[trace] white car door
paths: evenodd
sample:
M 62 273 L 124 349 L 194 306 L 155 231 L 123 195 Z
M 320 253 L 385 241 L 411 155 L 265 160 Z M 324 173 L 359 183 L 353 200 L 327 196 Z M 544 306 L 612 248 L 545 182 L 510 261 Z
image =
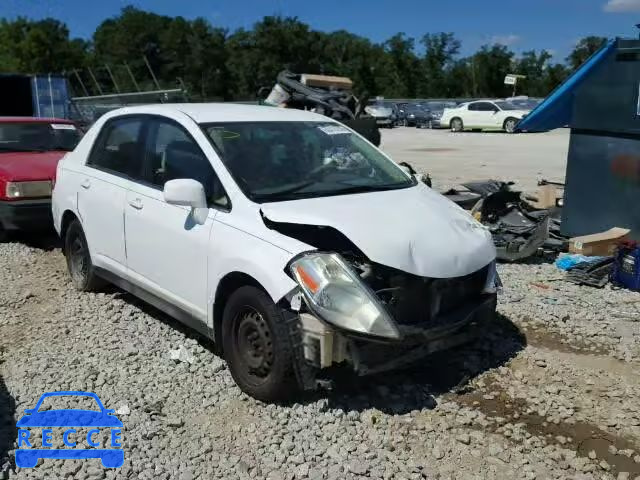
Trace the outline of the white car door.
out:
M 106 122 L 96 140 L 86 163 L 75 175 L 78 183 L 77 194 L 78 210 L 93 262 L 98 267 L 104 268 L 121 276 L 126 276 L 126 257 L 124 231 L 124 205 L 131 178 L 140 174 L 142 165 L 141 144 L 143 125 L 143 118 L 133 116 L 113 119 Z
M 195 222 L 190 208 L 168 204 L 164 201 L 163 190 L 166 181 L 181 178 L 189 178 L 201 181 L 209 198 L 213 198 L 213 192 L 220 184 L 208 159 L 186 129 L 174 121 L 158 117 L 149 117 L 145 147 L 145 173 L 143 181 L 132 183 L 127 194 L 125 209 L 125 228 L 128 274 L 131 281 L 199 320 L 200 325 L 192 325 L 199 329 L 207 325 L 208 284 L 207 267 L 210 234 L 217 210 L 210 207 L 208 217 L 203 225 Z
M 496 123 L 496 109 L 495 105 L 490 102 L 475 102 L 474 122 L 474 126 L 481 128 L 491 128 L 495 127 Z

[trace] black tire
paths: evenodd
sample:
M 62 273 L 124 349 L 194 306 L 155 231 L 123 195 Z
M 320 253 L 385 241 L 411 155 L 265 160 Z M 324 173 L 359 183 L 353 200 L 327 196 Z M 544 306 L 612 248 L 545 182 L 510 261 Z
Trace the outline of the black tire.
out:
M 462 132 L 464 129 L 464 125 L 462 119 L 458 117 L 455 117 L 451 120 L 450 125 L 451 131 L 456 132 Z
M 8 234 L 1 223 L 0 224 L 0 243 L 3 243 L 7 241 L 8 239 Z
M 503 125 L 503 128 L 506 133 L 511 133 L 509 134 L 515 133 L 515 128 L 518 122 L 518 119 L 512 117 L 508 117 L 505 121 Z
M 274 402 L 290 400 L 299 389 L 294 369 L 294 353 L 288 321 L 283 312 L 263 290 L 252 286 L 244 286 L 235 291 L 228 299 L 223 316 L 223 349 L 232 377 L 241 390 L 254 398 L 266 402 Z
M 94 291 L 99 289 L 106 283 L 96 275 L 94 267 L 92 263 L 88 246 L 81 224 L 78 220 L 73 220 L 67 229 L 64 240 L 64 252 L 66 259 L 69 273 L 73 284 L 76 289 L 80 291 Z

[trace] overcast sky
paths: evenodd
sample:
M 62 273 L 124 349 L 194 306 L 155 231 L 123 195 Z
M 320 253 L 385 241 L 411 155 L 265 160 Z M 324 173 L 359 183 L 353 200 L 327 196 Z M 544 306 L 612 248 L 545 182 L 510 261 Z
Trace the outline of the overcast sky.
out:
M 375 41 L 381 41 L 398 32 L 418 37 L 427 32 L 452 31 L 463 43 L 463 53 L 470 53 L 485 43 L 503 43 L 518 52 L 530 49 L 546 49 L 554 52 L 556 60 L 562 60 L 579 38 L 589 35 L 612 36 L 637 36 L 635 24 L 640 23 L 640 0 L 534 0 L 526 3 L 502 0 L 400 0 L 325 0 L 321 2 L 302 0 L 60 0 L 0 0 L 0 15 L 5 18 L 14 18 L 20 15 L 36 19 L 51 16 L 66 22 L 73 36 L 88 37 L 102 20 L 117 14 L 123 6 L 131 4 L 143 9 L 171 16 L 181 15 L 188 18 L 202 16 L 215 25 L 229 28 L 248 27 L 265 15 L 277 14 L 297 17 L 317 29 L 328 31 L 343 29 L 368 37 Z

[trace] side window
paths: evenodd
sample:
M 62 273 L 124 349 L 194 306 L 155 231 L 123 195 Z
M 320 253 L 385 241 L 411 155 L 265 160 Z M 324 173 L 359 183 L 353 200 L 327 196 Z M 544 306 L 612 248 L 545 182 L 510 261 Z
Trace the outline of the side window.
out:
M 494 111 L 496 107 L 492 104 L 487 102 L 482 102 L 484 103 L 479 103 L 478 106 L 480 111 L 490 112 Z
M 210 205 L 214 205 L 224 208 L 229 208 L 230 202 L 222 185 L 209 161 L 195 141 L 182 127 L 169 121 L 154 119 L 150 122 L 146 153 L 145 181 L 155 187 L 162 189 L 167 181 L 187 178 L 196 180 L 204 186 L 205 192 Z
M 142 168 L 142 161 L 141 134 L 143 122 L 141 118 L 132 117 L 112 120 L 106 123 L 96 141 L 91 152 L 87 165 L 103 170 L 136 179 L 140 177 Z
M 478 108 L 479 104 L 475 103 L 473 103 L 468 105 L 468 110 L 471 111 L 476 111 L 480 110 Z

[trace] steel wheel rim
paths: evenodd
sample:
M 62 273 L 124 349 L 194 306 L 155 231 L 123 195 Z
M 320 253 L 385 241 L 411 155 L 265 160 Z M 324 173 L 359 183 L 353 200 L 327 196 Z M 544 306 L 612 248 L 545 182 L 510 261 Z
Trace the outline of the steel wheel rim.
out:
M 236 325 L 235 340 L 237 352 L 244 371 L 250 376 L 257 380 L 261 381 L 267 378 L 273 369 L 274 355 L 273 340 L 271 331 L 268 324 L 262 315 L 255 309 L 249 306 L 245 306 L 236 317 Z
M 507 121 L 505 130 L 509 133 L 513 133 L 513 132 L 515 129 L 515 122 L 516 121 L 510 120 L 508 121 Z

